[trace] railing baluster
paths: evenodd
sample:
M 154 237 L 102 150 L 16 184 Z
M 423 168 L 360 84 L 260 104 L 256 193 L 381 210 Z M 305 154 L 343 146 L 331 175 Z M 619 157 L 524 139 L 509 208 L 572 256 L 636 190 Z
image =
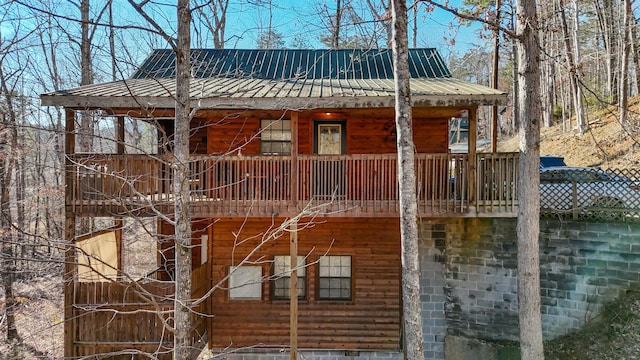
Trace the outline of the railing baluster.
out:
M 244 214 L 250 209 L 262 215 L 276 213 L 285 214 L 294 209 L 291 199 L 303 206 L 311 201 L 316 205 L 333 200 L 332 210 L 357 208 L 360 214 L 397 216 L 399 208 L 399 198 L 397 176 L 397 156 L 393 154 L 360 154 L 332 156 L 298 155 L 297 173 L 292 173 L 291 157 L 267 156 L 231 156 L 218 158 L 193 156 L 189 162 L 191 199 L 198 202 L 197 211 L 204 213 L 227 214 Z M 478 212 L 515 212 L 517 204 L 517 154 L 478 154 L 477 159 L 469 159 L 467 154 L 416 154 L 416 188 L 421 216 L 443 216 L 467 211 L 469 191 L 469 161 L 476 161 L 477 195 Z M 73 184 L 68 184 L 68 202 L 75 211 L 105 212 L 119 210 L 128 203 L 145 202 L 149 196 L 154 201 L 166 201 L 172 198 L 173 176 L 170 165 L 148 155 L 99 155 L 73 154 L 67 167 Z

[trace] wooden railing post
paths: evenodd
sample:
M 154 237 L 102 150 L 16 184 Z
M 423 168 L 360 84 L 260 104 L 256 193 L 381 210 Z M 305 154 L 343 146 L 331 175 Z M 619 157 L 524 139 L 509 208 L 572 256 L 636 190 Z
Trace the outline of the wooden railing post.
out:
M 572 210 L 573 220 L 577 220 L 579 216 L 578 202 L 577 185 L 577 181 L 573 180 L 575 181 L 572 181 Z
M 477 140 L 477 108 L 476 107 L 468 109 L 469 128 L 468 133 L 468 143 L 469 165 L 469 207 L 471 212 L 475 213 L 477 206 L 477 174 L 476 172 L 478 160 L 476 154 Z

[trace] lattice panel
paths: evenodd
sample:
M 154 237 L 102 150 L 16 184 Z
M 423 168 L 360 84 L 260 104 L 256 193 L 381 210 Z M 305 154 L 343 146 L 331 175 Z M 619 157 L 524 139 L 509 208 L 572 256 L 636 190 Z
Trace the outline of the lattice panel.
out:
M 614 169 L 604 170 L 592 168 L 558 168 L 541 169 L 540 178 L 540 193 L 541 215 L 587 220 L 633 222 L 640 222 L 640 169 Z

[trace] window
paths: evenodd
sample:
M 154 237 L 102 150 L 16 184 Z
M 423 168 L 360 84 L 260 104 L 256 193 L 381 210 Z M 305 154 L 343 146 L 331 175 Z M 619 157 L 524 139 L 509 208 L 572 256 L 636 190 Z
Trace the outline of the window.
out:
M 261 119 L 261 153 L 267 155 L 289 155 L 291 152 L 291 121 L 288 119 L 279 119 L 275 120 L 269 119 Z
M 291 271 L 290 260 L 290 256 L 274 256 L 274 271 L 272 285 L 272 295 L 274 300 L 290 300 L 290 277 Z M 305 257 L 303 256 L 297 256 L 297 283 L 298 299 L 305 299 L 306 280 Z
M 228 269 L 230 270 L 229 285 L 229 299 L 260 300 L 262 296 L 262 266 L 232 266 Z
M 324 300 L 351 300 L 352 296 L 351 256 L 324 256 L 319 259 L 319 282 L 318 286 L 319 294 L 319 299 Z

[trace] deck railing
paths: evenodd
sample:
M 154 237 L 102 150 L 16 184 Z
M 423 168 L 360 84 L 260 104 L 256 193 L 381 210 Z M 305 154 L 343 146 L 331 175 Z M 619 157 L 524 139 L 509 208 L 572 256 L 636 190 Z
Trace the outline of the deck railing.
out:
M 476 180 L 477 188 L 476 192 L 477 196 L 477 211 L 484 214 L 497 213 L 505 214 L 506 213 L 514 214 L 517 210 L 517 195 L 518 163 L 519 158 L 517 153 L 482 153 L 477 155 L 476 170 L 477 175 Z
M 399 196 L 397 182 L 397 156 L 393 154 L 321 155 L 278 156 L 193 156 L 189 163 L 189 183 L 192 208 L 207 214 L 251 214 L 255 215 L 290 214 L 306 207 L 323 207 L 325 213 L 350 214 L 345 216 L 375 216 L 396 215 L 399 210 Z M 512 212 L 517 204 L 516 195 L 517 154 L 479 154 L 476 163 L 476 191 L 470 191 L 469 160 L 467 154 L 416 154 L 417 194 L 420 215 L 444 216 L 448 214 L 465 214 L 471 212 L 477 199 L 478 211 L 490 213 Z M 74 155 L 70 159 L 73 182 L 68 189 L 68 202 L 77 212 L 110 211 L 114 212 L 126 205 L 128 210 L 141 208 L 148 205 L 171 207 L 173 183 L 171 167 L 159 157 L 140 155 Z
M 72 321 L 72 331 L 65 335 L 75 357 L 102 357 L 112 359 L 145 359 L 149 358 L 164 359 L 172 359 L 173 339 L 172 322 L 175 287 L 173 282 L 147 280 L 147 282 L 90 282 L 74 281 L 67 284 L 73 300 L 72 313 L 68 321 Z M 192 312 L 192 330 L 190 336 L 190 341 L 194 348 L 198 348 L 198 343 L 203 341 L 206 330 L 206 320 L 201 314 L 207 314 L 206 301 L 202 301 Z M 210 287 L 206 265 L 193 270 L 192 281 L 192 299 L 199 299 Z

